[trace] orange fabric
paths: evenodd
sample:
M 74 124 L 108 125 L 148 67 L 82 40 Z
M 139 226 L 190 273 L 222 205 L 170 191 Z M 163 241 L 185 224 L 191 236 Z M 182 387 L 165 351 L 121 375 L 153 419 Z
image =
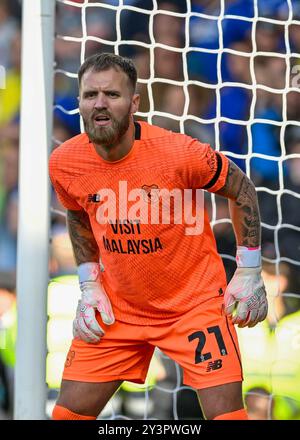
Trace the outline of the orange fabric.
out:
M 55 406 L 52 413 L 52 420 L 96 420 L 96 416 L 88 416 L 75 413 L 68 409 L 59 405 L 55 405 Z
M 73 340 L 64 368 L 63 379 L 91 382 L 104 382 L 118 380 L 127 380 L 138 383 L 144 383 L 155 345 L 160 348 L 168 356 L 183 367 L 183 383 L 197 389 L 220 385 L 225 383 L 238 382 L 242 380 L 242 374 L 239 356 L 237 336 L 233 324 L 222 313 L 223 297 L 215 297 L 195 308 L 176 321 L 159 325 L 143 326 L 117 321 L 111 326 L 102 325 L 106 332 L 98 344 L 88 344 L 79 340 Z
M 223 414 L 220 415 L 214 418 L 213 420 L 249 420 L 248 417 L 247 413 L 245 409 L 241 409 L 239 410 Z
M 126 322 L 143 325 L 171 321 L 197 306 L 202 302 L 217 295 L 219 290 L 225 286 L 226 278 L 221 258 L 217 252 L 215 241 L 206 211 L 204 213 L 204 231 L 198 235 L 186 235 L 186 223 L 175 224 L 171 215 L 171 224 L 136 224 L 135 216 L 130 209 L 137 202 L 128 202 L 128 209 L 120 214 L 118 204 L 116 224 L 99 224 L 99 208 L 105 205 L 105 198 L 99 201 L 96 196 L 103 189 L 112 190 L 119 201 L 120 181 L 125 182 L 128 194 L 131 190 L 143 188 L 147 192 L 153 188 L 173 190 L 178 189 L 183 198 L 185 189 L 194 190 L 190 206 L 195 207 L 195 190 L 212 184 L 208 191 L 216 191 L 224 186 L 228 168 L 228 159 L 221 154 L 216 154 L 208 144 L 203 144 L 185 135 L 172 132 L 141 122 L 141 140 L 135 140 L 132 148 L 127 156 L 116 162 L 107 162 L 98 155 L 86 134 L 77 135 L 54 150 L 50 159 L 50 177 L 60 200 L 67 209 L 74 210 L 84 209 L 88 213 L 95 238 L 99 246 L 101 258 L 105 268 L 102 279 L 105 288 L 112 304 L 116 319 Z M 149 199 L 139 201 L 147 209 L 150 217 Z

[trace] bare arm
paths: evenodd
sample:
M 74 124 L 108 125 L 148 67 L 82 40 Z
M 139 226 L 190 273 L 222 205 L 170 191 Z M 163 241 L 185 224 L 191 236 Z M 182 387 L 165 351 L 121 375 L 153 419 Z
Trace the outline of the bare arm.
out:
M 229 208 L 237 243 L 238 246 L 255 247 L 260 246 L 261 236 L 260 217 L 256 191 L 252 182 L 231 160 L 229 163 L 228 173 L 224 187 L 215 193 L 229 199 Z
M 90 223 L 88 215 L 84 210 L 77 211 L 67 210 L 67 224 L 72 245 L 74 255 L 77 265 L 88 262 L 99 262 L 99 249 L 96 241 L 93 234 Z

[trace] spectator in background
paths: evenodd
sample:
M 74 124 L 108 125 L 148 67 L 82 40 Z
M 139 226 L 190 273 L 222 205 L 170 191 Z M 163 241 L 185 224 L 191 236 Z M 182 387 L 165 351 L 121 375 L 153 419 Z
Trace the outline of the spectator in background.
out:
M 295 53 L 300 53 L 300 26 L 297 24 L 293 24 L 289 26 L 289 38 L 291 47 L 291 51 Z M 296 17 L 293 18 L 299 20 L 300 14 L 300 5 L 299 7 L 299 11 Z
M 262 21 L 258 21 L 256 27 L 255 39 L 256 43 L 256 47 L 257 51 L 262 52 L 269 52 L 278 53 L 284 42 L 281 41 L 281 36 L 278 32 L 278 28 L 273 24 L 268 22 Z
M 0 419 L 7 419 L 12 417 L 13 403 L 13 376 L 15 360 L 16 325 L 16 314 L 15 275 L 8 272 L 0 272 Z
M 21 59 L 21 34 L 17 31 L 11 41 L 10 49 L 11 55 L 10 59 L 11 63 L 10 67 L 6 70 L 5 89 L 0 89 L 0 130 L 8 123 L 13 119 L 19 114 L 20 101 L 21 85 L 20 71 Z
M 219 31 L 217 21 L 213 19 L 209 19 L 193 16 L 190 22 L 190 36 L 191 46 L 209 49 L 219 49 Z M 195 51 L 189 53 L 188 59 L 189 73 L 193 79 L 199 79 L 205 82 L 216 84 L 218 82 L 217 69 L 218 53 L 200 52 Z M 237 41 L 242 41 L 246 39 L 251 30 L 251 23 L 244 20 L 234 19 L 224 19 L 222 22 L 222 41 L 223 47 L 227 48 Z M 226 2 L 224 14 L 248 17 L 253 17 L 253 1 L 249 0 L 239 0 Z M 220 1 L 208 1 L 196 0 L 192 2 L 192 12 L 202 13 L 217 17 L 220 13 Z M 226 80 L 227 70 L 226 65 L 222 65 L 222 81 Z
M 81 16 L 81 12 L 80 8 L 74 7 L 58 2 L 56 8 L 56 20 L 55 22 L 57 38 L 55 40 L 55 59 L 57 68 L 70 72 L 75 73 L 80 63 L 80 44 L 75 41 L 67 41 L 60 37 L 66 35 L 76 38 L 82 37 Z M 70 87 L 70 81 L 64 81 L 65 87 Z M 76 91 L 76 84 L 74 84 L 72 88 Z
M 289 92 L 287 95 L 287 119 L 296 121 L 300 120 L 300 93 L 298 92 L 292 91 L 294 92 Z M 299 87 L 300 84 L 298 83 L 297 83 Z
M 56 131 L 59 126 L 68 133 L 73 136 L 80 134 L 80 117 L 78 111 L 77 112 L 78 101 L 76 97 L 68 94 L 55 95 L 54 123 L 54 128 Z
M 169 48 L 156 47 L 154 51 L 154 74 L 155 80 L 152 84 L 151 91 L 153 97 L 155 110 L 162 111 L 172 114 L 173 109 L 175 115 L 182 114 L 182 103 L 184 99 L 182 88 L 177 87 L 177 90 L 159 79 L 168 80 L 183 81 L 182 60 L 182 56 L 180 52 L 171 48 L 179 49 L 184 46 L 184 36 L 183 32 L 184 21 L 178 17 L 169 15 L 167 11 L 177 12 L 181 10 L 177 3 L 164 1 L 159 4 L 160 9 L 166 10 L 166 13 L 157 14 L 154 18 L 153 27 L 154 36 L 157 43 L 169 46 Z M 150 73 L 149 67 L 151 62 L 150 52 L 143 49 L 136 52 L 135 59 L 140 78 L 150 78 Z M 138 84 L 138 91 L 141 96 L 141 103 L 140 111 L 145 112 L 149 112 L 149 100 L 148 89 L 146 85 Z M 163 127 L 179 131 L 179 126 L 174 119 L 154 116 L 153 121 Z M 176 94 L 177 102 L 170 101 L 170 94 Z M 169 110 L 169 104 L 173 102 L 173 108 Z M 130 13 L 127 18 L 130 20 Z
M 0 194 L 1 192 L 0 203 L 0 270 L 14 272 L 16 265 L 16 246 L 17 224 L 17 194 L 18 172 L 18 145 L 12 142 L 8 142 L 1 145 L 0 154 Z
M 292 228 L 293 227 L 300 228 L 300 219 L 299 215 L 300 205 L 300 199 L 296 196 L 300 194 L 300 138 L 296 140 L 288 147 L 288 153 L 295 156 L 285 161 L 284 188 L 293 193 L 283 193 L 280 200 L 281 204 L 282 219 L 282 223 L 290 226 L 291 227 L 285 226 L 279 235 L 280 239 L 280 252 L 282 257 L 286 257 L 294 260 L 299 263 L 300 259 L 300 232 Z
M 71 244 L 67 230 L 65 225 L 59 224 L 55 224 L 51 232 L 51 251 L 50 266 L 49 268 L 51 277 L 57 277 L 65 275 L 71 275 L 76 273 L 76 267 L 72 249 Z
M 124 41 L 129 40 L 133 40 L 150 44 L 151 42 L 149 30 L 150 28 L 149 14 L 143 12 L 143 10 L 150 11 L 153 9 L 153 0 L 128 0 L 125 4 L 130 4 L 135 7 L 141 9 L 142 12 L 125 9 L 122 12 L 120 21 L 121 29 L 121 39 Z M 167 42 L 163 43 L 166 37 L 173 39 L 174 36 L 179 30 L 182 36 L 184 36 L 184 22 L 182 19 L 181 21 L 180 30 L 175 22 L 180 23 L 180 19 L 176 19 L 176 17 L 165 14 L 158 14 L 154 16 L 154 36 L 161 44 L 168 44 Z M 156 3 L 159 9 L 169 11 L 182 13 L 186 12 L 186 0 L 174 0 L 170 1 L 166 0 L 160 0 Z M 121 49 L 121 55 L 129 57 L 135 57 L 138 52 L 138 46 L 134 45 L 124 45 Z
M 15 36 L 19 29 L 19 24 L 16 18 L 11 15 L 9 9 L 9 0 L 1 0 L 0 7 L 0 64 L 7 69 L 11 68 L 11 64 L 12 50 L 11 49 Z
M 265 191 L 259 191 L 258 195 L 262 222 L 272 227 L 269 229 L 263 226 L 262 231 L 262 241 L 266 253 L 269 248 L 273 249 L 275 237 L 273 228 L 279 223 L 286 225 L 278 230 L 278 240 L 280 256 L 299 262 L 300 260 L 300 232 L 294 227 L 300 227 L 299 212 L 300 206 L 300 202 L 297 196 L 300 192 L 300 181 L 299 177 L 300 159 L 300 140 L 296 140 L 287 146 L 287 151 L 292 157 L 287 156 L 287 159 L 283 162 L 284 172 L 283 188 L 289 192 L 284 191 L 278 199 L 276 195 L 270 194 Z M 274 258 L 273 251 L 270 255 L 264 255 L 269 257 Z M 268 182 L 265 183 L 268 187 Z
M 248 141 L 246 127 L 241 121 L 248 121 L 250 114 L 251 92 L 246 88 L 242 86 L 243 84 L 250 84 L 249 57 L 241 55 L 234 55 L 230 53 L 224 59 L 224 66 L 226 64 L 227 76 L 230 81 L 236 83 L 242 83 L 241 86 L 230 86 L 222 87 L 220 91 L 220 113 L 221 117 L 225 117 L 233 120 L 229 122 L 222 122 L 219 124 L 220 130 L 220 144 L 223 149 L 236 154 L 244 154 L 248 152 Z M 231 49 L 241 52 L 250 53 L 250 43 L 246 40 L 240 42 L 232 43 Z M 207 119 L 216 118 L 217 114 L 217 101 L 215 97 L 208 107 L 205 117 Z M 234 157 L 230 158 L 245 172 L 245 160 Z
M 277 157 L 281 155 L 281 149 L 279 136 L 280 132 L 278 125 L 270 123 L 268 120 L 278 122 L 282 121 L 282 97 L 280 93 L 271 93 L 263 89 L 258 89 L 255 113 L 255 117 L 261 119 L 266 119 L 266 123 L 259 122 L 252 124 L 252 130 L 253 152 L 267 155 L 276 159 L 268 159 L 255 158 L 251 160 L 251 172 L 254 180 L 257 185 L 266 186 L 272 189 L 277 189 L 279 184 L 278 163 Z M 277 58 L 272 58 L 264 57 L 256 66 L 255 70 L 256 74 L 257 83 L 272 87 L 274 90 L 284 88 L 285 66 L 284 60 Z
M 53 131 L 52 135 L 53 141 L 53 148 L 55 148 L 66 140 L 71 136 L 72 136 L 72 130 L 69 128 L 69 124 L 64 122 L 64 121 L 54 114 L 53 125 Z M 79 120 L 79 116 L 78 114 L 78 118 Z
M 260 0 L 258 3 L 258 14 L 264 17 L 277 17 L 281 19 L 286 19 L 288 14 L 288 6 L 286 0 Z M 293 2 L 293 7 L 297 8 L 296 2 Z

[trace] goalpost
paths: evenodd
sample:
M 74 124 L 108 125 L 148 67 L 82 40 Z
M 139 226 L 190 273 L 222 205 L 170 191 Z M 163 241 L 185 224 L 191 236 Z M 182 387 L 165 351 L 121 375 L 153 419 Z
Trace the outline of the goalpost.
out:
M 46 388 L 45 379 L 46 344 L 46 325 L 47 321 L 46 296 L 48 280 L 49 216 L 49 194 L 48 157 L 51 147 L 52 121 L 54 40 L 54 0 L 23 0 L 22 43 L 22 80 L 19 177 L 19 206 L 17 272 L 17 303 L 18 325 L 15 376 L 14 419 L 45 419 Z
M 149 52 L 149 75 L 139 79 L 138 83 L 147 93 L 149 104 L 147 111 L 141 111 L 136 115 L 153 124 L 160 117 L 176 122 L 180 131 L 185 132 L 187 122 L 191 121 L 199 127 L 214 126 L 213 144 L 217 150 L 222 148 L 220 141 L 220 123 L 235 124 L 244 128 L 248 137 L 247 151 L 242 153 L 222 150 L 228 157 L 245 160 L 245 170 L 249 176 L 253 157 L 278 163 L 278 189 L 259 186 L 256 190 L 276 196 L 278 220 L 275 225 L 262 222 L 263 229 L 274 231 L 275 258 L 264 256 L 264 261 L 274 264 L 278 276 L 280 272 L 280 262 L 284 261 L 299 267 L 300 261 L 281 256 L 278 236 L 283 227 L 300 233 L 300 227 L 283 221 L 281 198 L 285 193 L 300 199 L 296 192 L 285 188 L 284 165 L 287 159 L 298 158 L 300 154 L 287 154 L 285 137 L 288 126 L 300 127 L 300 121 L 289 119 L 287 97 L 290 92 L 299 93 L 299 85 L 294 82 L 290 83 L 290 75 L 297 72 L 291 70 L 291 58 L 300 60 L 300 54 L 292 51 L 289 39 L 289 29 L 291 25 L 300 25 L 300 21 L 294 18 L 294 3 L 290 0 L 286 0 L 287 14 L 284 19 L 267 18 L 259 15 L 258 0 L 253 0 L 253 17 L 226 14 L 226 1 L 220 0 L 219 15 L 192 11 L 192 0 L 186 0 L 184 12 L 160 9 L 160 2 L 153 0 L 153 7 L 143 9 L 140 2 L 137 7 L 134 1 L 118 0 L 101 1 L 75 0 L 56 0 L 57 6 L 62 8 L 61 13 L 71 11 L 73 19 L 81 24 L 80 34 L 73 35 L 61 34 L 56 35 L 57 41 L 73 44 L 72 48 L 78 47 L 78 67 L 86 57 L 90 43 L 117 53 L 126 46 L 134 46 Z M 45 391 L 42 384 L 45 379 L 43 362 L 45 351 L 45 329 L 46 321 L 45 302 L 48 277 L 45 272 L 48 219 L 47 214 L 48 191 L 45 179 L 48 174 L 45 163 L 49 147 L 50 116 L 41 112 L 51 110 L 52 82 L 51 74 L 45 79 L 46 74 L 52 71 L 53 51 L 52 45 L 54 1 L 24 0 L 23 35 L 23 84 L 21 128 L 21 149 L 24 145 L 21 155 L 21 211 L 19 231 L 18 274 L 19 328 L 16 377 L 16 418 L 43 418 Z M 248 117 L 243 120 L 223 116 L 221 111 L 222 91 L 224 87 L 234 87 L 253 92 Z M 274 57 L 284 60 L 285 66 L 284 86 L 276 89 L 258 82 L 255 69 L 255 62 L 257 56 Z M 251 24 L 251 37 L 252 49 L 248 52 L 224 47 L 223 21 L 232 19 Z M 253 151 L 253 125 L 258 123 L 267 124 L 280 130 L 280 155 L 273 156 Z M 160 13 L 184 21 L 184 44 L 180 47 L 159 42 L 155 30 L 155 20 Z M 258 51 L 256 41 L 257 22 L 282 26 L 286 52 L 282 53 Z M 216 55 L 216 84 L 198 79 L 189 79 L 188 57 L 191 52 Z M 190 24 L 193 17 L 213 22 L 218 32 L 218 48 L 192 47 L 190 39 Z M 225 53 L 249 59 L 250 83 L 235 81 L 222 81 L 222 57 Z M 134 12 L 148 18 L 149 42 L 136 39 L 123 41 L 122 36 L 122 21 L 124 11 Z M 183 94 L 184 100 L 181 114 L 176 115 L 165 109 L 157 108 L 154 90 L 157 83 L 178 87 Z M 157 48 L 182 56 L 182 79 L 172 79 L 156 76 L 155 57 Z M 214 92 L 216 99 L 215 116 L 208 118 L 189 113 L 191 102 L 190 87 L 197 87 Z M 256 117 L 255 112 L 259 91 L 265 91 L 282 96 L 282 112 L 280 121 Z M 104 32 L 90 35 L 88 23 L 94 10 L 105 16 L 101 24 L 105 30 L 105 18 L 111 18 L 106 26 L 114 25 L 113 38 Z M 29 145 L 37 150 L 31 152 L 35 160 L 38 149 L 40 156 L 40 174 L 29 188 Z M 228 217 L 218 218 L 216 198 L 212 195 L 212 223 L 213 227 L 231 222 Z M 64 80 L 74 81 L 77 76 L 76 71 L 58 65 L 55 70 L 55 76 L 62 75 Z M 163 391 L 173 396 L 173 416 L 177 419 L 176 404 L 177 392 L 184 389 L 180 384 L 178 367 L 175 388 Z M 36 222 L 42 222 L 42 227 L 38 235 L 38 242 L 43 244 L 43 250 L 38 254 L 35 248 L 27 248 L 37 241 Z M 40 200 L 37 216 L 43 212 L 44 218 L 38 217 L 34 223 L 30 220 L 35 200 Z M 32 83 L 32 53 L 36 54 L 34 68 L 41 76 L 39 82 Z M 32 18 L 37 15 L 48 21 L 47 30 L 42 35 L 39 21 Z M 78 112 L 77 108 L 69 109 L 56 105 L 58 109 L 66 115 L 72 115 Z M 232 255 L 222 254 L 225 264 L 235 259 Z M 37 91 L 37 83 L 41 88 L 35 106 L 32 100 Z M 38 394 L 33 397 L 29 388 L 33 382 Z M 110 418 L 121 416 L 112 409 Z M 24 230 L 31 224 L 34 230 Z M 30 271 L 24 261 L 30 261 Z M 40 382 L 36 388 L 38 373 Z M 147 418 L 147 406 L 143 417 Z M 27 111 L 31 108 L 40 110 Z M 34 140 L 33 135 L 40 136 Z M 28 360 L 30 350 L 31 361 Z

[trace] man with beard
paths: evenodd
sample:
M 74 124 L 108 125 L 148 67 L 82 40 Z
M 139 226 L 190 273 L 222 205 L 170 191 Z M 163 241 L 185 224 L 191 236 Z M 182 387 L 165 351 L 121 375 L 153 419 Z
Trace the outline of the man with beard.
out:
M 246 175 L 226 157 L 209 146 L 182 134 L 173 133 L 145 122 L 135 122 L 132 115 L 138 110 L 139 96 L 135 91 L 138 73 L 131 61 L 112 54 L 96 54 L 85 61 L 79 69 L 79 109 L 84 122 L 85 132 L 65 142 L 52 153 L 50 161 L 50 176 L 59 198 L 67 210 L 67 221 L 76 261 L 82 295 L 78 305 L 73 327 L 74 338 L 66 360 L 60 394 L 53 412 L 53 419 L 95 419 L 124 380 L 143 384 L 155 347 L 159 348 L 183 367 L 185 384 L 196 389 L 206 419 L 247 419 L 241 392 L 242 373 L 237 339 L 234 324 L 252 327 L 265 318 L 267 311 L 266 294 L 261 276 L 260 221 L 255 188 Z M 228 287 L 221 258 L 218 254 L 207 214 L 203 206 L 198 214 L 204 218 L 200 229 L 188 227 L 191 216 L 182 215 L 187 209 L 197 210 L 199 193 L 203 189 L 228 197 L 237 243 L 237 269 Z M 186 194 L 193 194 L 184 205 L 178 204 Z M 172 207 L 175 212 L 166 217 L 166 207 Z M 160 205 L 160 194 L 170 194 Z

